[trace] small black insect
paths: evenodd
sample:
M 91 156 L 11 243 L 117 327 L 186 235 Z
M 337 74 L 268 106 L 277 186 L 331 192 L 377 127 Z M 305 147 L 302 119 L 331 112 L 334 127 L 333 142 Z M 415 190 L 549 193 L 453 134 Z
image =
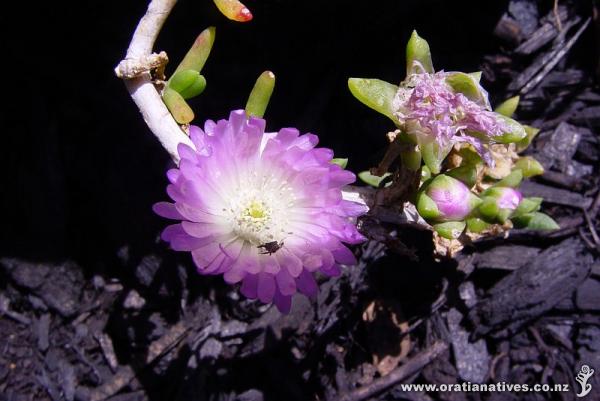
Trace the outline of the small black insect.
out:
M 275 241 L 271 241 L 260 245 L 258 247 L 259 249 L 262 248 L 265 250 L 259 253 L 262 254 L 266 254 L 270 255 L 276 252 L 281 248 L 283 247 L 284 243 L 283 241 L 279 242 Z

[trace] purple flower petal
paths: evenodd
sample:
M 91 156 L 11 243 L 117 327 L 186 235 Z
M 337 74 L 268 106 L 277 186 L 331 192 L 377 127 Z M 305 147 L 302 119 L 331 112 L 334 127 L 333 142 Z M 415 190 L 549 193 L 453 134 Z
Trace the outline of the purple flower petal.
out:
M 352 252 L 342 243 L 355 244 L 365 240 L 355 227 L 353 219 L 367 211 L 364 206 L 343 199 L 341 189 L 355 180 L 354 174 L 330 163 L 334 153 L 330 149 L 316 148 L 318 137 L 311 134 L 301 135 L 295 128 L 285 128 L 275 133 L 265 133 L 265 120 L 247 116 L 243 110 L 231 112 L 228 120 L 207 121 L 202 129 L 192 125 L 189 131 L 194 148 L 184 144 L 177 147 L 181 160 L 179 168 L 167 172 L 170 183 L 166 190 L 174 203 L 160 202 L 154 206 L 155 213 L 180 222 L 165 228 L 162 237 L 175 250 L 189 251 L 200 274 L 223 274 L 225 281 L 232 284 L 241 282 L 241 293 L 250 298 L 273 303 L 284 313 L 290 310 L 292 295 L 298 291 L 310 296 L 315 296 L 318 290 L 313 274 L 318 271 L 333 277 L 341 272 L 337 263 L 352 264 L 356 262 Z

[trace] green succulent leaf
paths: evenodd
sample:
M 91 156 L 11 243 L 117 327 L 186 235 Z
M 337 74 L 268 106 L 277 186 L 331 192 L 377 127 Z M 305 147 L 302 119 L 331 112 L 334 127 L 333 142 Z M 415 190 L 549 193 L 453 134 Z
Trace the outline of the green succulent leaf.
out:
M 507 132 L 499 136 L 494 136 L 494 141 L 505 144 L 510 143 L 518 142 L 527 136 L 526 132 L 523 126 L 515 120 L 509 117 L 496 113 L 496 116 L 506 124 L 508 128 Z
M 186 54 L 176 69 L 174 74 L 183 70 L 194 70 L 200 72 L 205 64 L 210 54 L 215 38 L 215 27 L 210 27 L 201 32 L 199 36 L 198 36 L 190 49 Z
M 516 143 L 516 148 L 517 152 L 521 152 L 528 148 L 531 144 L 536 135 L 539 133 L 540 129 L 536 128 L 526 125 L 523 126 L 523 127 L 525 131 L 526 135 L 525 137 Z
M 447 75 L 446 81 L 451 88 L 456 92 L 461 93 L 471 100 L 481 105 L 488 105 L 488 100 L 486 94 L 482 89 L 477 80 L 470 74 L 459 72 L 454 72 Z
M 471 147 L 462 147 L 458 152 L 459 156 L 462 158 L 461 165 L 470 165 L 475 166 L 482 163 L 483 161 L 480 155 Z
M 463 222 L 445 222 L 443 223 L 435 224 L 433 227 L 438 234 L 443 237 L 449 239 L 458 239 L 465 229 L 467 223 Z
M 479 83 L 481 81 L 482 73 L 481 71 L 476 71 L 478 72 L 474 72 L 468 73 L 475 81 Z
M 477 180 L 477 171 L 476 166 L 470 164 L 466 164 L 447 171 L 446 174 L 461 181 L 470 188 L 474 186 Z
M 531 178 L 529 177 L 540 175 L 544 173 L 544 168 L 537 160 L 529 156 L 522 157 L 515 163 L 514 168 L 521 170 L 523 174 L 523 178 Z
M 273 92 L 275 84 L 275 75 L 270 71 L 264 71 L 258 78 L 250 94 L 245 107 L 246 114 L 249 116 L 263 117 L 270 100 L 270 98 Z
M 195 70 L 182 70 L 175 73 L 168 81 L 168 87 L 173 90 L 179 93 L 185 100 L 196 96 L 202 93 L 206 86 L 206 79 Z
M 393 114 L 392 102 L 398 90 L 398 86 L 389 83 L 382 80 L 376 79 L 350 78 L 348 81 L 348 86 L 352 94 L 362 103 L 376 111 L 386 116 L 396 123 L 397 121 Z
M 468 231 L 475 233 L 479 233 L 489 228 L 491 225 L 479 217 L 472 217 L 468 219 L 467 218 L 466 223 Z
M 493 185 L 492 187 L 508 187 L 515 188 L 519 186 L 523 178 L 523 172 L 519 169 L 514 169 L 511 173 Z
M 538 211 L 543 200 L 543 198 L 539 197 L 528 197 L 530 198 L 525 198 L 520 202 L 518 206 L 515 210 L 513 214 L 514 216 L 518 216 L 529 213 L 533 212 Z
M 187 124 L 191 122 L 194 118 L 194 113 L 185 100 L 178 92 L 168 87 L 166 87 L 162 95 L 163 100 L 168 109 L 176 121 L 180 124 Z
M 250 21 L 253 17 L 250 11 L 244 4 L 237 0 L 214 0 L 214 3 L 224 16 L 231 20 L 239 22 L 245 22 Z
M 515 227 L 520 228 L 525 228 L 535 230 L 554 230 L 560 228 L 558 224 L 549 216 L 543 213 L 539 212 L 534 212 L 515 217 L 511 219 Z
M 368 171 L 363 171 L 358 174 L 358 176 L 361 180 L 367 184 L 377 188 L 381 183 L 384 179 L 391 175 L 390 173 L 385 173 L 382 177 L 373 175 Z
M 415 68 L 415 61 L 420 63 L 422 65 L 426 72 L 430 73 L 434 72 L 430 48 L 426 40 L 420 37 L 414 29 L 407 44 L 406 50 L 407 76 L 418 71 Z
M 439 174 L 441 170 L 441 166 L 443 161 L 451 150 L 451 147 L 444 149 L 439 146 L 437 142 L 433 141 L 422 141 L 419 145 L 423 161 L 433 175 Z
M 518 106 L 520 98 L 519 96 L 515 96 L 506 100 L 496 107 L 495 112 L 505 116 L 508 117 L 512 117 L 516 110 Z
M 486 221 L 493 222 L 497 219 L 498 214 L 500 210 L 495 199 L 491 197 L 484 197 L 481 203 L 478 208 L 478 211 L 480 214 Z
M 339 166 L 343 169 L 347 168 L 348 158 L 333 158 L 330 162 Z
M 504 224 L 512 214 L 513 212 L 513 210 L 505 208 L 501 208 L 498 213 L 496 217 L 499 223 Z
M 430 197 L 423 192 L 421 192 L 417 195 L 416 204 L 417 210 L 422 217 L 427 220 L 433 220 L 437 218 L 440 214 L 436 204 Z
M 427 166 L 422 166 L 421 169 L 421 181 L 424 182 L 430 179 L 431 177 L 431 172 Z

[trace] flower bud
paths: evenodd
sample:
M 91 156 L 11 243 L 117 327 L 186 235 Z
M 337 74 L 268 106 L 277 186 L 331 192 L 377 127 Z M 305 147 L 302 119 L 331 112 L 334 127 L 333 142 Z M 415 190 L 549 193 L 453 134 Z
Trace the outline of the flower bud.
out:
M 481 201 L 478 197 L 471 193 L 466 185 L 459 181 L 451 177 L 443 175 L 437 175 L 418 196 L 417 201 L 417 209 L 423 218 L 438 221 L 460 221 L 467 217 L 471 212 Z
M 484 218 L 491 221 L 495 220 L 503 223 L 510 217 L 520 204 L 523 198 L 522 194 L 518 191 L 509 187 L 494 187 L 489 189 L 484 192 L 485 199 L 479 207 L 479 211 Z
M 486 190 L 486 195 L 495 198 L 499 208 L 504 209 L 508 209 L 512 210 L 516 209 L 523 198 L 522 194 L 518 191 L 512 188 L 506 187 L 499 187 L 495 188 L 490 188 L 487 192 Z

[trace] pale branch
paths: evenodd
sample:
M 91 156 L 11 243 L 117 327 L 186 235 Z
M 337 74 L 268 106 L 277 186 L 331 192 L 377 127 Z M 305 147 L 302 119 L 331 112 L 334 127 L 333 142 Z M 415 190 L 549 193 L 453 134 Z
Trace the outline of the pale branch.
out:
M 165 53 L 153 54 L 152 50 L 156 39 L 165 21 L 177 0 L 152 0 L 149 5 L 147 11 L 138 24 L 127 51 L 126 58 L 119 63 L 115 70 L 116 75 L 124 79 L 127 90 L 138 107 L 147 125 L 177 165 L 179 161 L 177 146 L 182 142 L 194 148 L 192 141 L 176 122 L 162 100 L 159 92 L 152 81 L 151 70 L 162 68 L 167 60 Z

